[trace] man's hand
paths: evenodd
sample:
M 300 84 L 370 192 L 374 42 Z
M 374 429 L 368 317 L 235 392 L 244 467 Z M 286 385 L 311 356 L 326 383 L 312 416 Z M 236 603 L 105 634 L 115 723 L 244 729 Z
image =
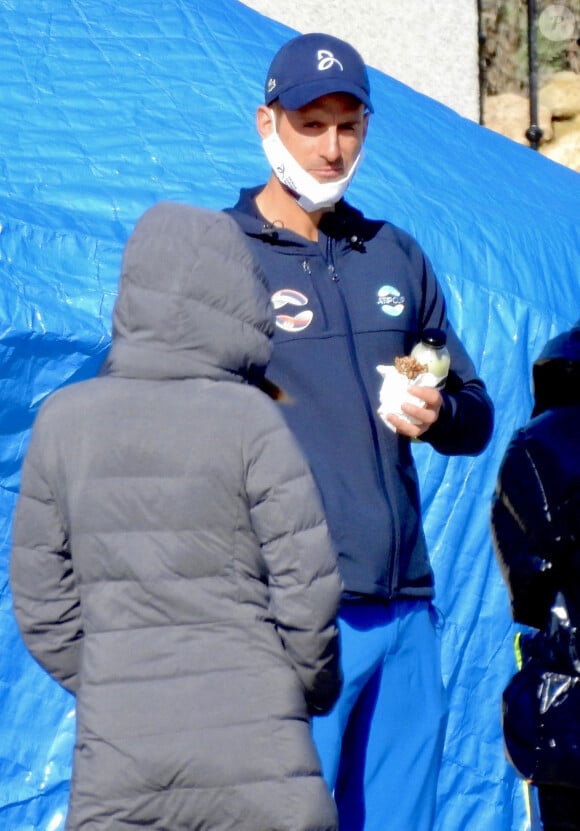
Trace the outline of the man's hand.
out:
M 393 414 L 387 416 L 389 422 L 396 428 L 396 432 L 411 438 L 418 438 L 424 433 L 437 421 L 442 404 L 442 398 L 440 392 L 435 388 L 416 386 L 410 386 L 407 393 L 425 402 L 425 406 L 403 403 L 400 410 L 417 420 L 418 424 L 411 423 Z

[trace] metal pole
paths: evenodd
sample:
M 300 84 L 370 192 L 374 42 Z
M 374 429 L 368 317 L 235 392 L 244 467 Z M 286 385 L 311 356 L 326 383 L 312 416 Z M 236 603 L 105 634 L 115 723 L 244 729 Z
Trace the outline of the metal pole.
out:
M 537 78 L 538 72 L 536 46 L 536 0 L 527 0 L 528 44 L 528 64 L 529 86 L 530 118 L 530 125 L 525 134 L 529 142 L 532 149 L 537 150 L 543 133 L 538 123 Z
M 485 118 L 485 100 L 487 89 L 487 68 L 485 56 L 486 35 L 484 30 L 482 0 L 478 0 L 477 4 L 478 24 L 478 58 L 479 80 L 479 124 L 484 126 Z

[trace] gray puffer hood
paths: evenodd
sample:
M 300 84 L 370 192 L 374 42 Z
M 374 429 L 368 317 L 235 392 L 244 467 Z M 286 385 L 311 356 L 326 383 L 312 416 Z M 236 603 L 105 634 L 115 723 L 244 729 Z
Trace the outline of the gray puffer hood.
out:
M 274 315 L 264 275 L 248 248 L 244 235 L 233 219 L 223 213 L 165 201 L 147 210 L 138 221 L 125 247 L 118 296 L 114 307 L 112 345 L 102 370 L 105 374 L 136 378 L 157 379 L 201 377 L 242 381 L 262 376 L 271 356 Z

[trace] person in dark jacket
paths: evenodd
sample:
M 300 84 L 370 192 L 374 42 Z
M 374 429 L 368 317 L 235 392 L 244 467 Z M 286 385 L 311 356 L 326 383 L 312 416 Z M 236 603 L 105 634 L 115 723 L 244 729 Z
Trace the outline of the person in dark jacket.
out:
M 100 377 L 56 391 L 41 405 L 23 465 L 21 488 L 14 521 L 10 579 L 16 620 L 29 651 L 58 682 L 77 696 L 77 730 L 67 831 L 121 831 L 145 827 L 163 831 L 337 831 L 336 809 L 321 772 L 310 729 L 310 714 L 328 711 L 340 690 L 336 614 L 341 586 L 335 555 L 310 469 L 274 401 L 259 388 L 276 391 L 263 375 L 272 350 L 273 311 L 263 275 L 235 221 L 223 214 L 163 201 L 142 215 L 126 245 L 114 314 L 112 344 Z
M 537 786 L 544 831 L 580 830 L 580 639 L 578 635 L 580 620 L 580 319 L 576 325 L 548 342 L 533 367 L 534 407 L 531 420 L 514 434 L 502 460 L 492 504 L 491 522 L 494 546 L 509 593 L 514 621 L 539 631 L 534 634 L 525 631 L 520 639 L 524 665 L 504 692 L 504 732 L 508 756 L 521 775 Z
M 339 620 L 344 688 L 331 714 L 313 721 L 314 735 L 326 778 L 337 800 L 341 825 L 346 831 L 383 831 L 387 828 L 426 831 L 432 827 L 436 788 L 447 710 L 441 675 L 439 634 L 433 605 L 434 581 L 422 527 L 419 490 L 410 441 L 419 438 L 443 454 L 479 454 L 486 447 L 493 428 L 493 407 L 483 383 L 447 317 L 443 294 L 425 254 L 410 236 L 387 221 L 367 219 L 342 197 L 359 163 L 372 109 L 368 75 L 361 57 L 348 43 L 325 34 L 313 33 L 292 38 L 274 57 L 266 78 L 264 104 L 257 108 L 257 125 L 272 172 L 266 184 L 242 191 L 236 207 L 228 209 L 245 233 L 266 274 L 277 314 L 271 377 L 287 391 L 292 402 L 283 413 L 305 451 L 322 494 L 324 508 L 336 548 L 345 589 Z M 409 354 L 426 328 L 444 329 L 452 361 L 445 390 L 414 387 L 411 401 L 403 405 L 403 416 L 379 416 L 381 376 L 377 368 Z

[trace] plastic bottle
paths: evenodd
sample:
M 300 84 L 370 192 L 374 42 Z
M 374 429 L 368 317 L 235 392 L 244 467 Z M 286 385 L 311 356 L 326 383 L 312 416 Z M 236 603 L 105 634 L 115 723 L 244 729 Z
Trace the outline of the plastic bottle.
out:
M 427 365 L 428 371 L 438 379 L 437 388 L 444 387 L 448 373 L 450 364 L 450 355 L 446 343 L 446 332 L 440 329 L 432 328 L 426 329 L 422 332 L 420 342 L 415 345 L 411 352 L 411 356 L 415 358 L 419 363 Z

